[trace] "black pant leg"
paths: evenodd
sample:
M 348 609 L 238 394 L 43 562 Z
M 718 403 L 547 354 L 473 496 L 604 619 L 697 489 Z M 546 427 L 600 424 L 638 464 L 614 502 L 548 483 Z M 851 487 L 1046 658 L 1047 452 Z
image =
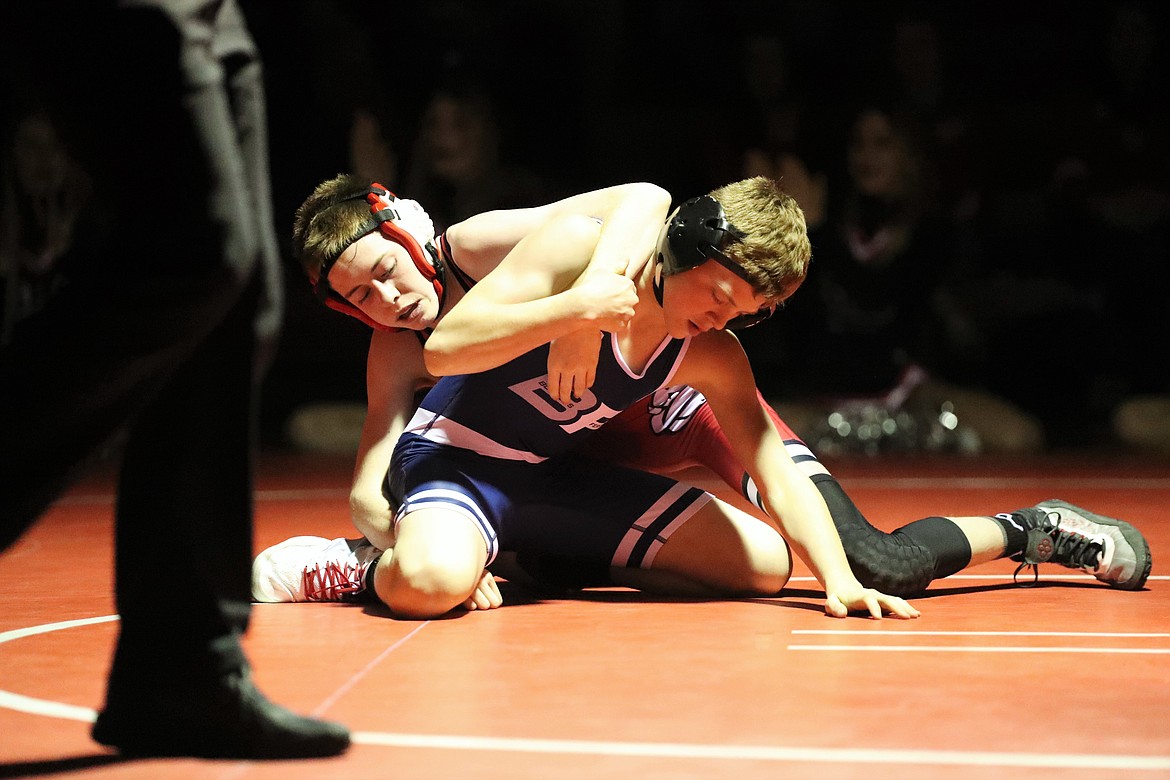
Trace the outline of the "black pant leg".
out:
M 237 635 L 246 626 L 251 545 L 250 467 L 256 333 L 271 337 L 279 320 L 279 294 L 264 287 L 277 278 L 259 62 L 234 3 L 97 12 L 70 41 L 71 62 L 85 64 L 97 85 L 76 120 L 100 138 L 90 159 L 105 205 L 114 215 L 100 267 L 90 268 L 40 314 L 0 358 L 4 419 L 0 429 L 0 544 L 9 545 L 88 462 L 115 438 L 130 435 L 119 489 L 119 599 L 127 634 L 119 649 L 141 642 L 147 655 L 165 640 L 171 653 L 222 645 L 229 665 L 239 657 Z M 168 548 L 168 524 L 181 527 L 181 552 L 160 572 L 140 536 L 153 539 L 153 556 Z M 183 592 L 164 609 L 157 592 L 173 587 Z M 29 46 L 30 70 L 38 74 L 37 51 L 57 51 L 47 46 Z M 49 33 L 57 34 L 51 19 L 37 19 Z M 140 576 L 136 569 L 145 566 L 153 576 Z
M 23 326 L 20 336 L 0 353 L 0 544 L 6 549 L 90 461 L 119 436 L 234 304 L 255 272 L 264 242 L 273 243 L 269 209 L 261 226 L 253 205 L 269 195 L 266 177 L 261 190 L 249 184 L 258 174 L 242 154 L 223 60 L 229 56 L 237 70 L 256 59 L 243 46 L 217 51 L 215 20 L 192 3 L 178 16 L 143 7 L 118 11 L 113 4 L 45 4 L 21 4 L 20 24 L 5 29 L 5 50 L 27 75 L 31 90 L 56 103 L 70 138 L 87 140 L 80 157 L 95 178 L 95 200 L 108 215 L 107 227 L 89 248 L 97 261 L 79 270 L 72 284 Z M 86 73 L 85 88 L 79 88 L 79 68 Z M 263 149 L 262 136 L 251 142 Z
M 252 546 L 252 446 L 255 433 L 253 409 L 254 319 L 261 283 L 259 276 L 235 307 L 172 379 L 135 424 L 125 450 L 118 493 L 116 543 L 116 586 L 121 628 L 111 684 L 112 693 L 127 671 L 142 685 L 152 668 L 165 675 L 171 667 L 219 673 L 244 663 L 237 639 L 246 630 L 250 606 L 250 566 Z
M 238 279 L 251 270 L 250 284 L 242 297 L 182 367 L 135 426 L 126 450 L 119 490 L 116 571 L 119 609 L 123 623 L 109 686 L 115 696 L 122 671 L 136 670 L 139 684 L 143 659 L 162 652 L 191 669 L 215 673 L 243 664 L 238 638 L 246 630 L 251 601 L 249 576 L 252 547 L 252 460 L 254 448 L 258 345 L 270 350 L 279 323 L 280 301 L 275 237 L 272 233 L 261 69 L 237 10 L 229 5 L 209 32 L 200 17 L 179 20 L 197 27 L 184 33 L 185 39 L 210 34 L 197 58 L 186 57 L 184 105 L 189 109 L 206 159 L 209 183 L 208 219 L 218 230 L 220 264 Z M 174 555 L 168 562 L 167 581 L 177 588 L 161 587 L 148 562 L 157 554 L 159 524 Z

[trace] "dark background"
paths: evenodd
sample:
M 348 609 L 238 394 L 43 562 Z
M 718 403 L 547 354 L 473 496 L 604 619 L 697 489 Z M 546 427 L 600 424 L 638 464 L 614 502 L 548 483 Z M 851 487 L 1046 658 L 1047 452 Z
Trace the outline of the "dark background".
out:
M 830 199 L 842 186 L 846 137 L 857 105 L 880 95 L 886 102 L 909 99 L 895 68 L 897 31 L 909 22 L 929 25 L 937 37 L 937 97 L 917 106 L 924 127 L 937 137 L 938 165 L 948 183 L 973 198 L 954 227 L 965 240 L 962 261 L 973 278 L 1044 280 L 1088 304 L 1037 308 L 1035 317 L 993 316 L 985 353 L 956 370 L 959 379 L 1003 393 L 1044 419 L 1055 443 L 1085 441 L 1083 421 L 1102 422 L 1114 404 L 1137 393 L 1168 393 L 1166 274 L 1170 161 L 1165 81 L 1167 17 L 1161 3 L 1123 2 L 896 2 L 696 0 L 427 0 L 396 2 L 242 0 L 266 63 L 276 224 L 287 257 L 293 212 L 316 183 L 351 168 L 349 137 L 356 110 L 376 117 L 396 167 L 383 183 L 409 198 L 411 175 L 422 167 L 419 132 L 429 98 L 451 85 L 487 97 L 498 129 L 500 179 L 522 183 L 500 195 L 500 207 L 540 202 L 607 185 L 638 180 L 655 181 L 681 200 L 742 176 L 744 153 L 752 147 L 797 155 L 829 181 Z M 280 445 L 282 422 L 294 408 L 311 400 L 363 401 L 367 330 L 318 306 L 290 258 L 284 340 L 265 386 L 264 429 L 268 444 Z M 745 338 L 765 391 L 783 392 L 783 356 L 770 349 L 783 315 Z M 1093 214 L 1094 197 L 1117 194 L 1133 197 L 1144 217 L 1119 226 Z M 767 123 L 778 115 L 795 128 L 778 140 Z M 1072 403 L 1052 404 L 1079 384 L 1091 383 Z M 1129 77 L 1118 63 L 1148 50 Z M 930 54 L 902 40 L 902 58 Z M 776 59 L 748 57 L 761 43 Z M 993 313 L 1001 305 L 992 298 L 975 304 Z

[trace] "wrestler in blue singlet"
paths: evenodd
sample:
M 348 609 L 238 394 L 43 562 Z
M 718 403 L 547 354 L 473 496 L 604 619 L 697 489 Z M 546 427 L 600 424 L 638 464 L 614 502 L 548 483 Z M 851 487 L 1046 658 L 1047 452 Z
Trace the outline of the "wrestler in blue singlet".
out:
M 434 441 L 469 449 L 488 456 L 535 462 L 567 452 L 591 431 L 667 383 L 685 352 L 688 341 L 665 338 L 640 376 L 630 370 L 611 333 L 604 333 L 593 387 L 585 391 L 581 400 L 564 407 L 549 394 L 547 371 L 549 348 L 546 344 L 496 368 L 481 373 L 443 378 L 425 397 L 407 430 Z
M 664 477 L 618 467 L 572 453 L 579 441 L 633 403 L 669 383 L 690 341 L 666 338 L 641 374 L 632 373 L 610 333 L 603 338 L 594 386 L 567 409 L 547 393 L 547 344 L 494 369 L 477 374 L 443 378 L 427 395 L 397 445 L 388 478 L 389 493 L 400 506 L 396 520 L 417 509 L 437 505 L 463 514 L 478 526 L 488 546 L 490 561 L 501 548 L 610 559 L 611 565 L 650 567 L 655 552 L 676 529 L 710 498 L 708 494 Z

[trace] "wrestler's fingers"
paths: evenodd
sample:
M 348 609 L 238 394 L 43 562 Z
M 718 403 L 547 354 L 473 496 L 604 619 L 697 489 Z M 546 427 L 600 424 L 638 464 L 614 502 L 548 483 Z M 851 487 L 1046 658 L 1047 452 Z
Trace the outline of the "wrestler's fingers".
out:
M 481 588 L 487 600 L 488 608 L 497 608 L 503 604 L 502 596 L 497 583 L 493 576 L 488 573 Z
M 919 617 L 921 613 L 908 602 L 901 598 L 897 597 L 886 597 L 886 609 L 895 616 L 902 619 L 915 619 Z
M 548 373 L 548 391 L 553 398 L 563 405 L 568 405 L 571 392 L 571 377 L 567 383 L 563 374 L 559 371 L 555 372 Z

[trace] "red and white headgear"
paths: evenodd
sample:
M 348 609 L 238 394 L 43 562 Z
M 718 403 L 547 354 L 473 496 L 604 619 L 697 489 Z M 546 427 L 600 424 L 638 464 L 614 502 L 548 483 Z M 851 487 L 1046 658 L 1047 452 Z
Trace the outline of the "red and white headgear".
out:
M 352 243 L 377 230 L 386 238 L 405 248 L 419 271 L 432 284 L 441 303 L 444 294 L 445 270 L 435 246 L 435 234 L 432 220 L 420 204 L 412 200 L 399 198 L 383 186 L 375 182 L 363 190 L 339 199 L 337 203 L 362 197 L 369 204 L 370 214 L 365 227 L 357 233 L 351 241 L 325 260 L 313 285 L 315 294 L 325 305 L 359 319 L 375 329 L 386 330 L 401 330 L 374 321 L 333 289 L 328 282 L 328 274 L 339 257 Z

